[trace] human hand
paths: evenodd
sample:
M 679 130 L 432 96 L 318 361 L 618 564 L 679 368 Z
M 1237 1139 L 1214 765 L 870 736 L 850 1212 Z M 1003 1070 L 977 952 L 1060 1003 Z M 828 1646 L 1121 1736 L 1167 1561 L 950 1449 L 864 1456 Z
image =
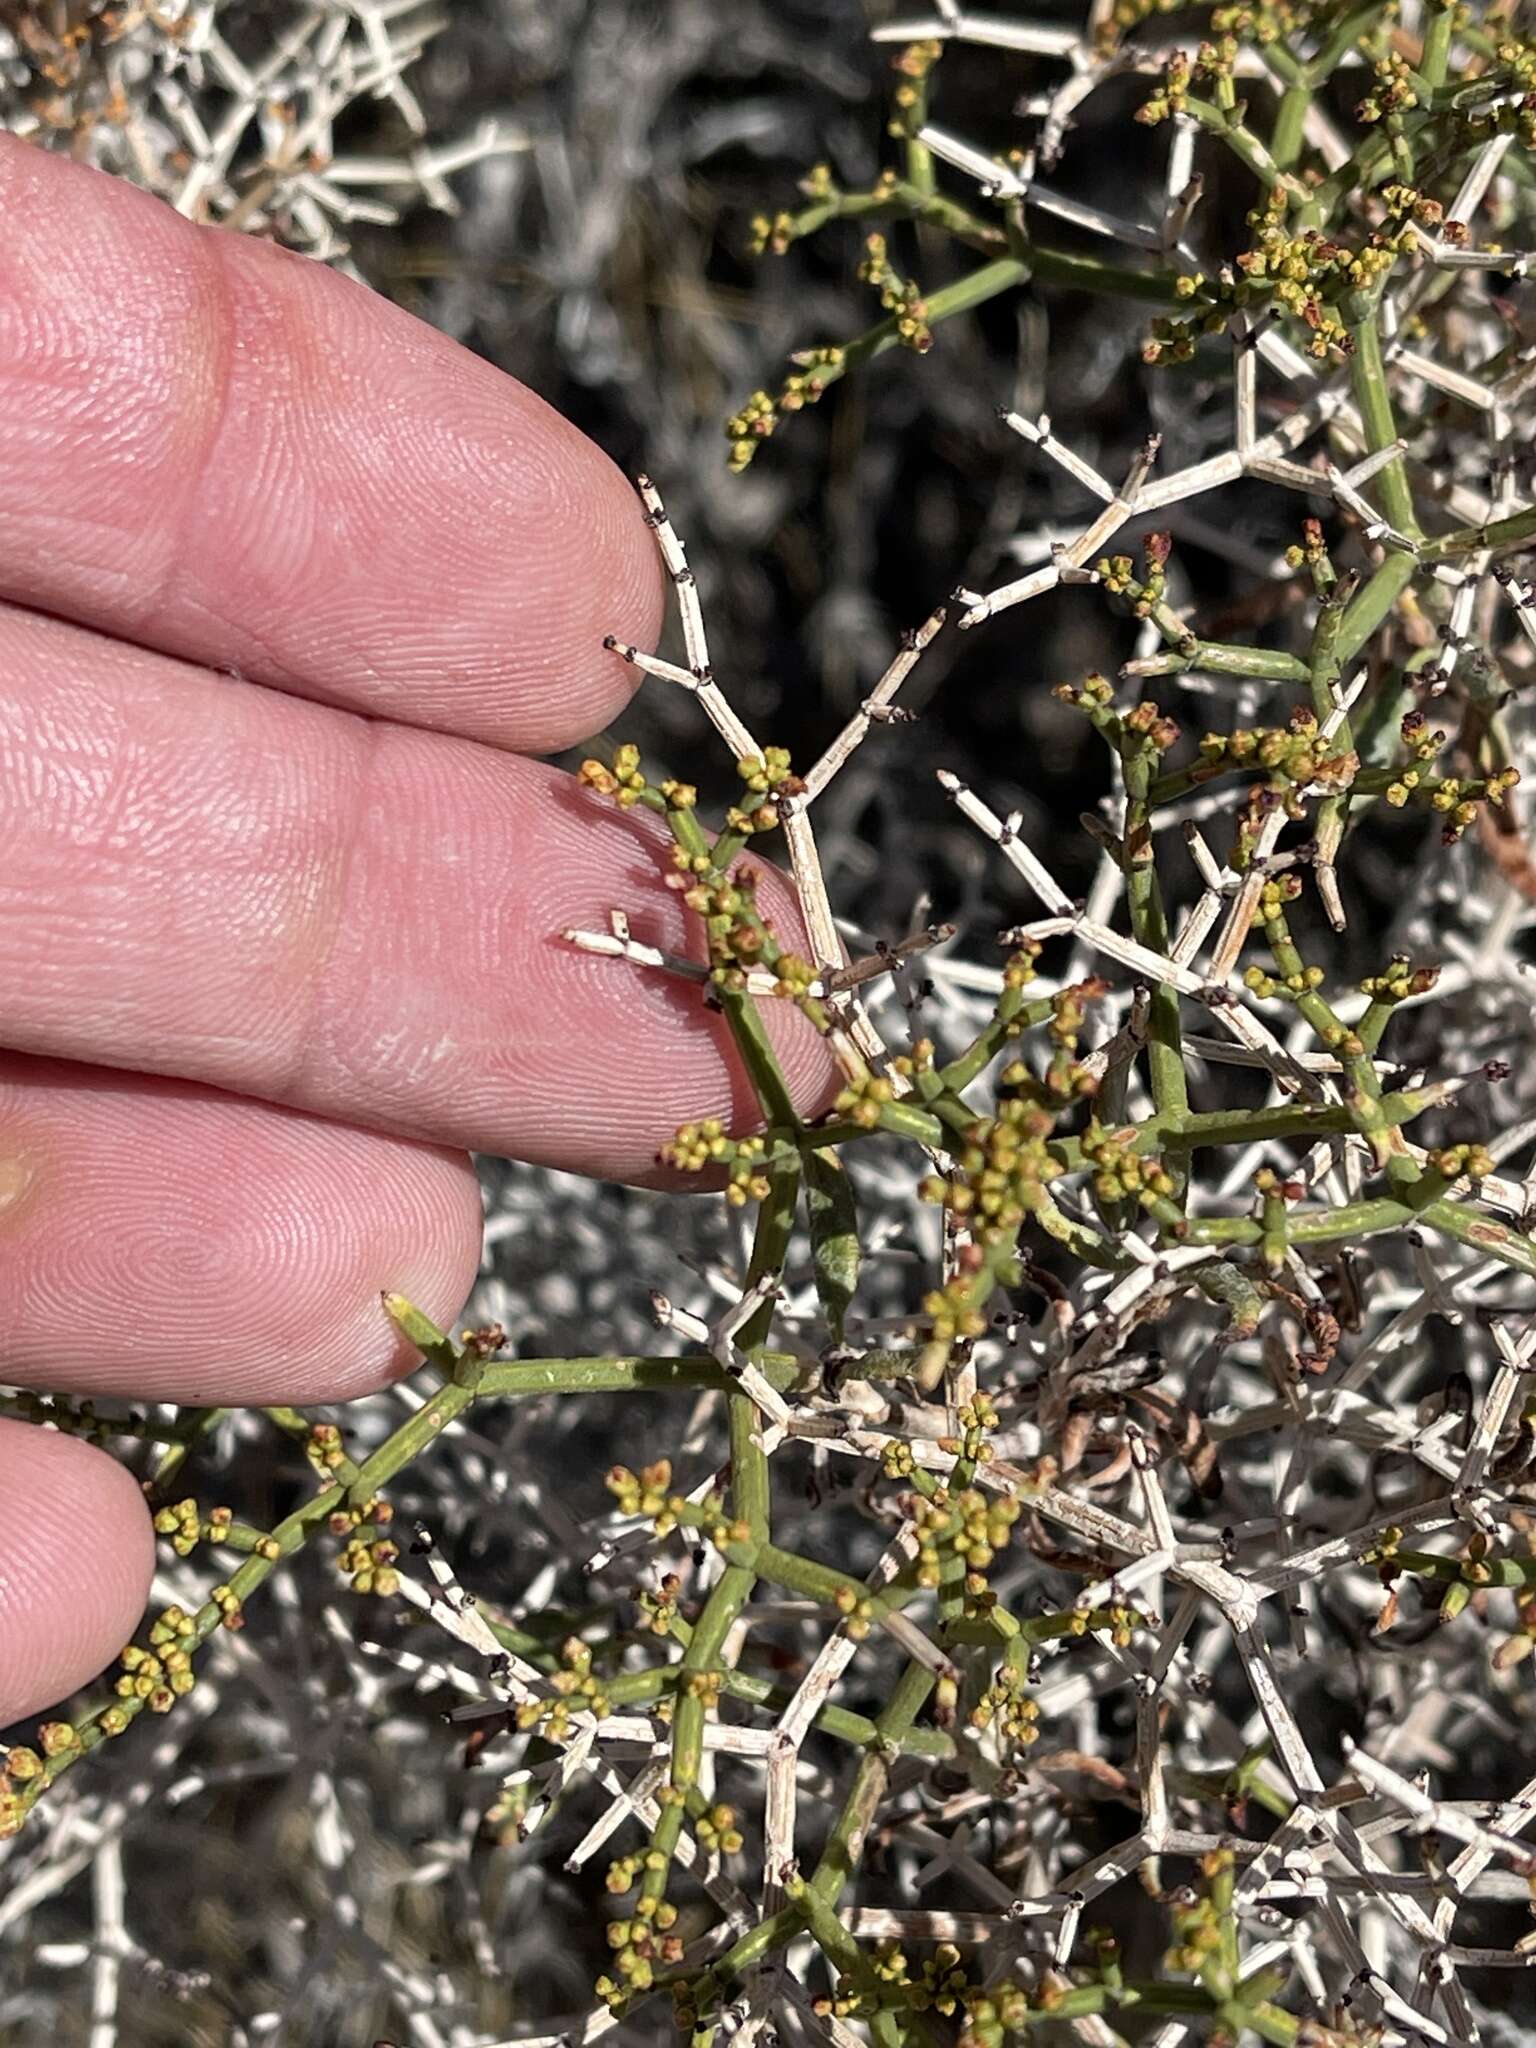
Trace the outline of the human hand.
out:
M 34 1388 L 199 1403 L 342 1401 L 377 1388 L 416 1361 L 378 1304 L 386 1286 L 451 1320 L 477 1271 L 481 1211 L 467 1147 L 622 1179 L 647 1175 L 657 1146 L 689 1115 L 752 1116 L 752 1094 L 696 993 L 564 946 L 556 934 L 625 906 L 639 935 L 680 951 L 692 944 L 654 821 L 596 806 L 534 753 L 579 741 L 623 707 L 631 681 L 603 634 L 654 644 L 661 582 L 633 492 L 603 455 L 527 390 L 381 299 L 296 255 L 185 221 L 130 187 L 0 137 L 0 418 L 0 1048 L 0 1379 Z M 125 1468 L 74 1438 L 0 1420 L 0 1725 L 59 1698 L 98 1670 L 131 1634 L 148 1592 L 154 1541 L 143 1500 Z M 828 1078 L 821 1042 L 788 1010 L 770 1019 L 796 1095 L 813 1105 Z

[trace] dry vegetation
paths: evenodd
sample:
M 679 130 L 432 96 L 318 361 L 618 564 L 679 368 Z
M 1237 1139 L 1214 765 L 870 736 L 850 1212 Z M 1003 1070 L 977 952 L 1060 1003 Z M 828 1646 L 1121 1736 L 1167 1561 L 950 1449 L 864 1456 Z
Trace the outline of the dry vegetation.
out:
M 159 1486 L 167 1544 L 156 1619 L 110 1692 L 12 1750 L 0 1897 L 0 2019 L 16 2041 L 550 2043 L 659 2034 L 995 2048 L 1006 2040 L 1435 2044 L 1527 2040 L 1536 1807 L 1536 1211 L 1529 777 L 1535 358 L 1528 290 L 1536 48 L 1501 6 L 1103 7 L 880 17 L 868 49 L 848 9 L 504 5 L 465 7 L 431 46 L 421 9 L 10 7 L 7 118 L 217 218 L 346 262 L 526 375 L 667 490 L 642 494 L 680 600 L 626 741 L 582 765 L 593 799 L 654 808 L 712 943 L 699 994 L 724 1008 L 764 1104 L 759 1138 L 687 1126 L 673 1158 L 727 1169 L 729 1201 L 685 1204 L 492 1165 L 481 1323 L 451 1339 L 393 1303 L 428 1362 L 405 1388 L 335 1416 L 40 1413 L 110 1440 Z M 767 1002 L 796 1001 L 833 1042 L 847 1085 L 825 1124 L 793 1116 L 756 1020 Z M 737 857 L 762 834 L 799 884 L 814 956 L 781 953 Z M 626 975 L 690 971 L 631 942 L 620 905 L 610 931 L 570 935 Z

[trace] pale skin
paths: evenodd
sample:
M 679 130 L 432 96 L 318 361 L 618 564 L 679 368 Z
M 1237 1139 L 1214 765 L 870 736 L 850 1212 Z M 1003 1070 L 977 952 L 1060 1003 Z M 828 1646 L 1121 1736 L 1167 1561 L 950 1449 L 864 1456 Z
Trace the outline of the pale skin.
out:
M 635 681 L 602 636 L 655 645 L 663 583 L 631 486 L 576 430 L 510 378 L 349 281 L 263 243 L 193 226 L 124 184 L 0 138 L 0 979 L 0 1380 L 33 1388 L 198 1404 L 347 1401 L 418 1363 L 381 1311 L 380 1289 L 399 1289 L 442 1323 L 457 1316 L 477 1271 L 481 1221 L 471 1148 L 612 1178 L 643 1179 L 677 1123 L 707 1113 L 751 1122 L 751 1096 L 722 1027 L 689 988 L 562 944 L 558 932 L 628 910 L 637 936 L 697 953 L 653 820 L 618 815 L 533 755 L 577 742 L 620 714 Z M 53 1705 L 104 1668 L 135 1630 L 148 1594 L 155 1542 L 137 1483 L 119 1462 L 76 1439 L 0 1420 L 0 1725 Z M 826 1099 L 825 1047 L 791 1011 L 769 1019 L 797 1100 L 809 1111 Z M 784 889 L 770 876 L 769 899 L 795 936 Z

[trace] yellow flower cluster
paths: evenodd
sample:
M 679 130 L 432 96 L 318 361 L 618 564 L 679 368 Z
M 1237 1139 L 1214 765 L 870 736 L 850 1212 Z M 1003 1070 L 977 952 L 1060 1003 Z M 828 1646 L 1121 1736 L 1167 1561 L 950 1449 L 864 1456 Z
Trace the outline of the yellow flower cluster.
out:
M 1014 1750 L 1027 1748 L 1039 1740 L 1039 1707 L 1028 1693 L 1026 1674 L 1005 1660 L 998 1668 L 991 1683 L 979 1696 L 969 1716 L 970 1724 L 979 1731 L 996 1727 L 1005 1746 Z
M 788 376 L 776 397 L 762 388 L 753 392 L 741 408 L 726 421 L 725 433 L 730 443 L 729 468 L 738 474 L 749 465 L 760 444 L 774 432 L 780 414 L 790 414 L 816 402 L 843 371 L 846 360 L 844 349 L 835 345 L 802 350 L 793 358 L 800 367 Z
M 578 782 L 596 793 L 611 798 L 624 808 L 630 808 L 640 801 L 648 786 L 641 769 L 639 748 L 632 743 L 625 743 L 616 748 L 611 768 L 594 758 L 584 759 L 578 771 Z
M 601 1721 L 612 1709 L 600 1680 L 592 1673 L 592 1648 L 574 1636 L 563 1644 L 561 1668 L 549 1679 L 555 1695 L 553 1699 L 530 1698 L 519 1705 L 514 1716 L 518 1729 L 530 1730 L 536 1727 L 553 1742 L 563 1740 L 571 1731 L 573 1713 L 587 1711 Z
M 915 282 L 902 278 L 890 263 L 885 237 L 876 231 L 867 237 L 864 258 L 859 267 L 858 276 L 878 290 L 882 307 L 894 317 L 897 340 L 918 354 L 926 353 L 933 345 L 933 335 L 928 323 L 926 301 Z
M 386 1537 L 370 1541 L 355 1539 L 345 1546 L 338 1558 L 338 1569 L 350 1579 L 350 1590 L 360 1596 L 390 1597 L 399 1592 L 399 1573 L 394 1567 L 399 1555 L 398 1547 Z

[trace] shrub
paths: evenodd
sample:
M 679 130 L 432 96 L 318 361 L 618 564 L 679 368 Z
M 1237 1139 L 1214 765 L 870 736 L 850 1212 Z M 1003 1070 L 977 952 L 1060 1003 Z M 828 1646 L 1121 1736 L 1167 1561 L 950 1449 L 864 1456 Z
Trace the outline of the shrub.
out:
M 1521 493 L 1536 377 L 1521 320 L 1536 51 L 1498 9 L 1310 4 L 1215 9 L 1095 5 L 1088 29 L 968 15 L 946 0 L 931 19 L 878 30 L 895 50 L 891 167 L 851 191 L 823 163 L 754 226 L 762 253 L 856 231 L 881 316 L 859 334 L 810 344 L 727 423 L 729 465 L 771 462 L 802 411 L 899 348 L 942 361 L 951 322 L 1042 287 L 1145 308 L 1139 358 L 1211 446 L 1170 467 L 1155 436 L 1110 475 L 1076 424 L 1005 406 L 1006 427 L 1093 505 L 989 590 L 962 589 L 914 627 L 840 736 L 803 766 L 744 722 L 713 672 L 696 584 L 656 491 L 640 492 L 679 598 L 681 658 L 619 650 L 714 728 L 740 787 L 717 826 L 687 783 L 625 744 L 581 767 L 593 801 L 651 809 L 671 831 L 675 881 L 708 934 L 697 969 L 611 931 L 567 935 L 627 973 L 681 973 L 723 1012 L 762 1106 L 758 1131 L 686 1124 L 663 1159 L 713 1177 L 753 1226 L 744 1260 L 714 1268 L 718 1314 L 656 1303 L 680 1349 L 509 1359 L 501 1327 L 440 1333 L 398 1296 L 386 1305 L 426 1358 L 419 1404 L 355 1458 L 335 1425 L 272 1410 L 319 1482 L 265 1528 L 183 1497 L 195 1431 L 160 1456 L 158 1525 L 179 1556 L 239 1552 L 234 1571 L 158 1617 L 104 1701 L 10 1753 L 8 1825 L 65 1791 L 88 1752 L 191 1692 L 199 1655 L 310 1542 L 331 1538 L 355 1592 L 430 1616 L 452 1639 L 501 1781 L 483 1825 L 505 1845 L 556 1833 L 572 1869 L 607 1860 L 608 1951 L 581 2039 L 669 1994 L 678 2027 L 699 2043 L 768 2025 L 813 2039 L 994 2044 L 1027 2036 L 1323 2043 L 1471 2040 L 1532 1948 L 1506 1909 L 1531 1900 L 1529 1655 L 1536 1642 L 1536 1334 L 1524 1116 L 1520 931 L 1533 890 L 1518 789 L 1536 600 L 1519 567 L 1536 515 Z M 917 773 L 902 691 L 941 633 L 1017 630 L 1017 607 L 1059 592 L 1128 621 L 1129 658 L 1055 690 L 1104 746 L 1110 793 L 1084 820 L 1098 866 L 1085 902 L 983 782 L 923 764 L 1031 900 L 990 961 L 958 960 L 953 925 L 923 923 L 849 955 L 817 852 L 815 806 L 854 760 Z M 609 1394 L 666 1410 L 657 1455 L 610 1468 L 611 1522 L 588 1557 L 571 1525 L 536 1617 L 467 1552 L 462 1584 L 427 1521 L 401 1541 L 388 1492 L 415 1462 L 502 1402 Z M 1256 490 L 1290 494 L 1295 542 L 1219 628 L 1193 618 L 1174 528 Z M 1166 145 L 1161 205 L 1128 219 L 1064 189 L 1077 110 L 1133 84 L 1132 132 Z M 1042 80 L 1011 151 L 968 142 L 943 90 L 957 48 L 1024 52 Z M 767 1003 L 792 1002 L 832 1044 L 844 1085 L 826 1118 L 797 1117 L 760 1021 Z M 756 901 L 758 840 L 784 847 L 812 950 L 788 951 Z M 1402 882 L 1390 930 L 1373 929 L 1371 864 Z M 53 1425 L 134 1434 L 58 1400 L 31 1409 Z M 409 1670 L 415 1631 L 378 1653 Z

